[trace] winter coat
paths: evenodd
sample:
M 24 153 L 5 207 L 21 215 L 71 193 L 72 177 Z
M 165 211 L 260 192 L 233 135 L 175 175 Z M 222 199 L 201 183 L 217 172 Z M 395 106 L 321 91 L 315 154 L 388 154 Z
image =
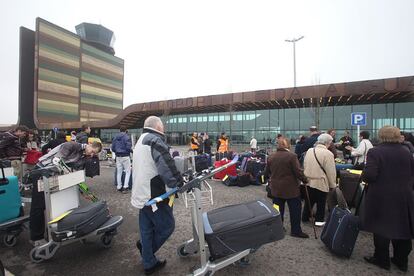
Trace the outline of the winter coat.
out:
M 389 239 L 410 239 L 414 238 L 414 193 L 413 189 L 414 181 L 414 161 L 413 157 L 404 146 L 398 143 L 383 143 L 369 150 L 365 167 L 362 174 L 362 178 L 364 182 L 368 183 L 361 215 L 362 228 L 367 231 L 374 233 Z
M 309 179 L 309 186 L 313 188 L 317 189 L 323 192 L 329 192 L 330 188 L 336 188 L 336 170 L 334 158 L 333 154 L 327 149 L 325 145 L 318 144 L 313 148 L 308 149 L 304 161 L 304 172 L 305 176 Z M 317 158 L 319 162 L 326 172 L 326 173 L 322 170 L 316 159 L 315 154 Z M 314 155 L 314 148 L 316 150 Z
M 117 157 L 122 157 L 129 156 L 132 151 L 132 143 L 129 135 L 125 132 L 119 132 L 113 139 L 111 149 L 115 153 Z
M 47 154 L 39 158 L 38 166 L 41 167 L 48 166 L 52 161 L 54 157 L 61 158 L 66 164 L 70 165 L 74 165 L 82 159 L 86 145 L 87 144 L 82 144 L 75 142 L 66 142 L 59 145 L 54 148 Z
M 267 161 L 267 165 L 265 171 L 265 175 L 268 176 L 270 175 L 270 185 L 272 196 L 279 198 L 288 199 L 295 198 L 300 196 L 299 181 L 307 182 L 307 180 L 303 173 L 303 171 L 300 167 L 298 159 L 296 154 L 284 149 L 278 149 L 276 152 L 270 155 Z
M 23 151 L 21 143 L 18 137 L 13 134 L 13 133 L 9 132 L 5 132 L 0 134 L 0 158 L 13 159 L 19 159 L 23 156 Z
M 297 155 L 300 156 L 304 153 L 308 151 L 309 148 L 313 148 L 315 144 L 317 141 L 317 139 L 320 134 L 318 133 L 316 133 L 312 135 L 305 139 L 304 143 L 301 145 L 300 150 L 300 154 Z
M 76 142 L 77 142 L 81 144 L 88 144 L 88 134 L 85 132 L 79 132 L 76 136 Z

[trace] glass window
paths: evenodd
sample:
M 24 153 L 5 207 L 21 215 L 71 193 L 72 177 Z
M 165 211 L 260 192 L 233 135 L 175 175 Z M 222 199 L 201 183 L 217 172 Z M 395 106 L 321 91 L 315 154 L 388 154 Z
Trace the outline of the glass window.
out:
M 299 130 L 299 109 L 285 109 L 285 131 L 294 130 Z
M 252 130 L 254 131 L 256 127 L 255 124 L 255 118 L 256 116 L 255 111 L 247 111 L 243 112 L 243 130 Z
M 351 130 L 351 119 L 352 107 L 350 106 L 335 106 L 333 107 L 334 111 L 334 128 L 337 130 Z
M 206 132 L 207 130 L 207 115 L 205 114 L 198 114 L 197 117 L 197 132 Z
M 277 132 L 280 132 L 281 129 L 283 124 L 283 110 L 273 109 L 269 111 L 269 124 L 270 130 Z
M 229 133 L 230 129 L 230 114 L 228 113 L 220 113 L 219 116 L 219 130 L 220 132 L 224 132 Z
M 218 123 L 218 117 L 216 113 L 210 113 L 208 116 L 208 132 L 211 133 L 215 132 L 219 132 Z
M 316 125 L 315 118 L 316 109 L 312 107 L 310 108 L 300 108 L 300 130 L 302 130 L 302 132 L 308 132 L 310 127 L 311 126 Z
M 320 107 L 320 113 L 319 111 L 320 117 L 319 115 L 320 124 L 319 122 L 320 128 L 321 130 L 325 130 L 325 131 L 329 129 L 334 128 L 333 109 L 333 107 L 329 106 L 325 107 Z
M 259 110 L 257 111 L 256 112 L 256 130 L 257 132 L 264 131 L 268 131 L 270 126 L 269 127 L 270 122 L 269 115 L 269 110 Z
M 243 113 L 241 112 L 233 112 L 232 117 L 232 130 L 242 130 L 243 124 Z
M 395 123 L 394 125 L 398 127 L 403 131 L 407 131 L 412 132 L 414 128 L 414 104 L 413 102 L 409 102 L 407 103 L 395 103 L 394 108 L 395 119 Z
M 373 129 L 375 132 L 385 125 L 392 125 L 393 123 L 393 104 L 375 104 L 372 106 L 373 110 Z

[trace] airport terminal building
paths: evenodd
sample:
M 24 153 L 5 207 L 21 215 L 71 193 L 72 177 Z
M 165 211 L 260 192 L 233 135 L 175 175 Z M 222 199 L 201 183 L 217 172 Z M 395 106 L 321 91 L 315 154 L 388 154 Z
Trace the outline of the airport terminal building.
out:
M 405 76 L 393 78 L 299 87 L 282 88 L 195 97 L 135 104 L 123 108 L 123 90 L 124 60 L 114 55 L 113 42 L 113 32 L 102 26 L 85 23 L 77 26 L 77 35 L 71 32 L 37 17 L 35 31 L 20 27 L 19 123 L 48 132 L 53 129 L 73 130 L 79 129 L 83 123 L 88 123 L 97 135 L 104 141 L 110 141 L 120 126 L 125 126 L 133 133 L 140 133 L 145 119 L 149 115 L 161 116 L 164 121 L 169 144 L 188 144 L 188 135 L 193 132 L 208 132 L 213 139 L 222 132 L 226 132 L 232 143 L 248 143 L 253 135 L 262 144 L 273 140 L 279 132 L 293 140 L 302 134 L 307 134 L 310 126 L 314 125 L 323 130 L 334 128 L 340 137 L 345 130 L 350 130 L 353 137 L 357 137 L 356 128 L 351 125 L 351 114 L 357 112 L 366 113 L 366 125 L 360 128 L 370 131 L 374 136 L 382 126 L 392 124 L 405 131 L 414 132 L 414 76 Z

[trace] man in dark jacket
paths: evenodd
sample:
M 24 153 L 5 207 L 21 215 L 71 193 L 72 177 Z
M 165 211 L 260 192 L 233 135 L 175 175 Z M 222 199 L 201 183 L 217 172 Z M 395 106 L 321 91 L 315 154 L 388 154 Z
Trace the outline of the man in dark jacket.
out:
M 175 163 L 169 152 L 169 146 L 165 143 L 164 128 L 162 121 L 157 116 L 150 116 L 145 120 L 144 125 L 143 132 L 135 146 L 133 156 L 133 183 L 131 199 L 131 205 L 139 210 L 139 227 L 141 240 L 136 243 L 141 255 L 146 276 L 152 274 L 165 266 L 167 260 L 158 260 L 155 254 L 170 236 L 173 232 L 175 227 L 175 222 L 173 214 L 173 202 L 174 196 L 171 198 L 150 206 L 145 206 L 146 202 L 153 198 L 161 195 L 169 189 L 182 185 L 182 178 L 175 165 Z
M 412 249 L 412 240 L 414 237 L 414 194 L 413 190 L 414 178 L 414 158 L 404 146 L 400 144 L 400 130 L 392 126 L 385 126 L 379 130 L 378 135 L 381 142 L 378 146 L 373 148 L 368 151 L 366 164 L 362 174 L 362 180 L 368 184 L 366 193 L 364 198 L 365 204 L 360 216 L 361 220 L 362 229 L 373 233 L 375 251 L 373 257 L 365 257 L 366 261 L 387 270 L 390 270 L 390 261 L 394 263 L 400 270 L 407 271 L 408 263 L 408 257 Z M 391 241 L 394 251 L 393 258 L 390 259 L 389 252 L 389 247 Z
M 11 165 L 14 170 L 14 174 L 21 180 L 21 160 L 23 153 L 22 140 L 26 135 L 29 130 L 26 126 L 23 125 L 18 127 L 11 131 L 5 132 L 0 134 L 0 159 L 4 159 L 11 160 Z
M 82 126 L 82 131 L 77 134 L 76 137 L 76 142 L 83 144 L 88 144 L 88 138 L 90 134 L 91 130 L 89 125 L 85 124 L 83 125 Z
M 351 155 L 351 151 L 346 148 L 346 147 L 350 146 L 353 147 L 354 145 L 353 139 L 350 136 L 350 135 L 349 131 L 345 131 L 344 134 L 344 136 L 340 138 L 338 149 L 342 151 L 343 153 L 344 159 L 347 160 L 352 158 Z
M 41 157 L 31 174 L 31 180 L 33 185 L 32 190 L 32 199 L 30 213 L 30 237 L 34 246 L 38 246 L 44 243 L 45 221 L 44 213 L 45 205 L 44 193 L 38 191 L 38 181 L 41 176 L 38 172 L 38 169 L 51 165 L 54 158 L 62 159 L 66 164 L 70 166 L 77 163 L 81 159 L 83 155 L 90 156 L 97 155 L 102 149 L 101 143 L 97 142 L 93 142 L 91 145 L 87 144 L 80 144 L 76 142 L 66 142 L 51 150 L 49 153 Z
M 47 154 L 50 150 L 61 144 L 66 142 L 66 135 L 64 131 L 58 131 L 56 139 L 51 140 L 46 144 L 42 147 L 42 153 L 43 155 Z
M 121 126 L 120 129 L 120 133 L 113 138 L 111 150 L 115 153 L 116 159 L 116 168 L 117 186 L 117 190 L 121 192 L 124 191 L 124 192 L 128 191 L 129 186 L 128 186 L 131 173 L 131 166 L 130 155 L 132 151 L 132 143 L 129 135 L 128 135 L 126 127 Z M 122 182 L 122 174 L 124 170 L 125 172 L 124 184 Z
M 317 141 L 317 139 L 320 134 L 316 126 L 311 126 L 309 130 L 310 130 L 310 136 L 306 138 L 304 142 L 300 147 L 300 149 L 297 153 L 299 157 L 299 160 L 302 164 L 303 162 L 304 156 L 303 156 L 307 151 L 309 148 L 313 148 L 315 144 Z

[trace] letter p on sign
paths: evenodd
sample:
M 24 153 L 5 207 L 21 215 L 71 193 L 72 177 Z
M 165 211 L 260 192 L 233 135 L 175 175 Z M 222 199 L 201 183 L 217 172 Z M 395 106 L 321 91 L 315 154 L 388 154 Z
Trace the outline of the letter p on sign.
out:
M 358 113 L 351 113 L 351 125 L 354 126 L 365 126 L 366 124 L 366 122 L 367 116 L 365 112 L 360 112 Z

